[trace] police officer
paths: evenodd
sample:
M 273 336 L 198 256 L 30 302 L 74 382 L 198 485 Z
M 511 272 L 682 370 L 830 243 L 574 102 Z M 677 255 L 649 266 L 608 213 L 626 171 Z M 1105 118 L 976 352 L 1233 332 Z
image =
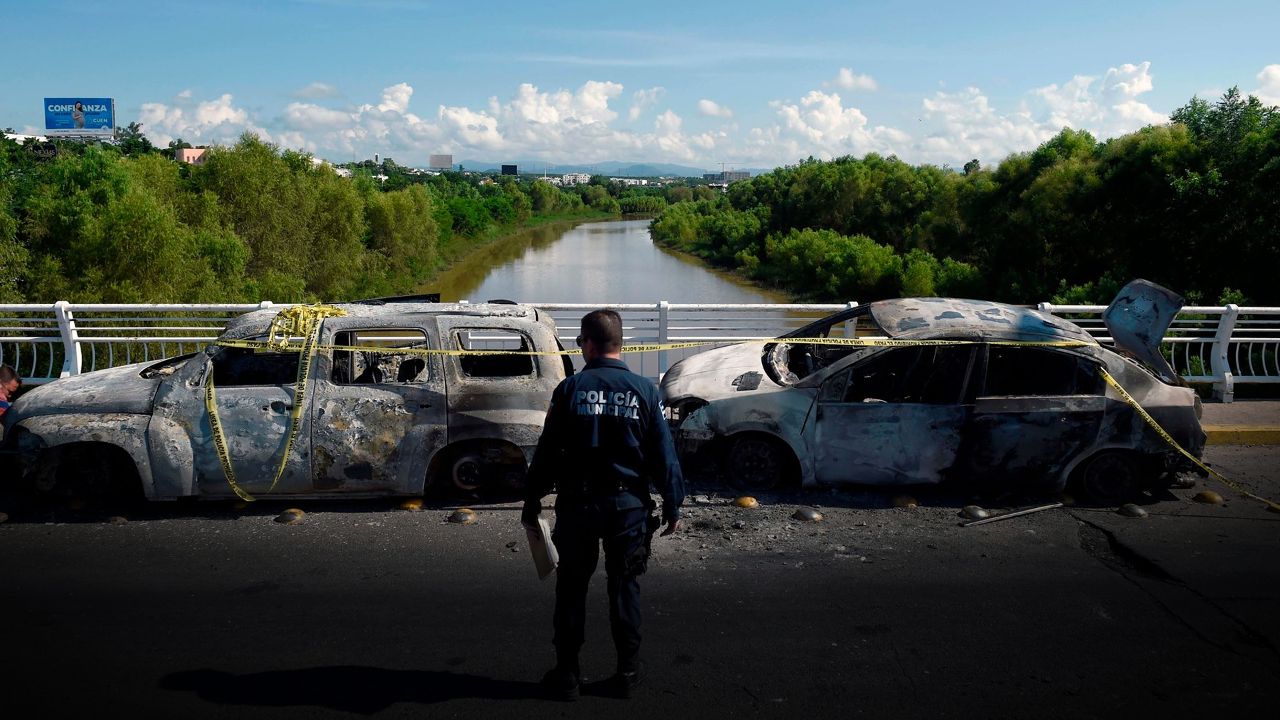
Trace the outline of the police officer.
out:
M 682 475 L 655 383 L 631 372 L 620 358 L 623 325 L 617 312 L 599 309 L 583 317 L 577 342 L 586 361 L 585 369 L 563 381 L 554 391 L 543 431 L 531 463 L 522 520 L 525 527 L 536 528 L 542 498 L 556 487 L 556 525 L 551 536 L 559 554 L 554 615 L 555 666 L 541 681 L 552 697 L 570 700 L 578 696 L 581 677 L 578 655 L 583 642 L 588 583 L 598 563 L 599 545 L 603 541 L 612 634 L 617 655 L 617 672 L 608 682 L 619 696 L 628 697 L 641 678 L 639 655 L 641 618 L 638 577 L 646 569 L 650 541 L 659 524 L 649 513 L 656 507 L 650 498 L 650 481 L 662 496 L 663 537 L 677 531 L 684 494 Z

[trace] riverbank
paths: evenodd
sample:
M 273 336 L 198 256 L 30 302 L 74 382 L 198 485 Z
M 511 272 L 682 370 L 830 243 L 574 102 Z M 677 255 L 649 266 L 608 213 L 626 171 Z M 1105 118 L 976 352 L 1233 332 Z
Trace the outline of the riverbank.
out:
M 651 242 L 648 219 L 621 219 L 615 216 L 577 216 L 512 233 L 475 249 L 417 288 L 418 293 L 439 293 L 443 301 L 480 301 L 499 298 L 525 302 L 596 303 L 647 303 L 664 300 L 676 303 L 786 303 L 786 295 L 764 291 L 685 254 L 674 253 Z
M 504 268 L 510 268 L 529 252 L 546 252 L 551 245 L 580 225 L 619 222 L 643 224 L 645 231 L 654 214 L 615 214 L 595 212 L 583 214 L 563 214 L 538 217 L 525 226 L 499 231 L 481 239 L 449 248 L 449 260 L 434 271 L 427 280 L 417 284 L 414 293 L 439 293 L 444 302 L 473 301 L 491 298 L 475 295 L 487 276 Z M 780 303 L 799 302 L 794 295 L 782 289 L 768 286 L 731 270 L 718 267 L 689 252 L 650 241 L 645 244 L 658 253 L 676 260 L 680 266 L 692 266 L 716 279 L 713 284 L 738 287 L 757 297 L 735 299 L 736 302 L 763 302 Z M 658 285 L 653 291 L 663 298 L 678 302 L 686 287 L 671 288 Z M 525 292 L 518 293 L 513 290 L 501 289 L 495 297 L 526 300 L 535 299 L 548 300 L 545 292 L 532 299 Z M 633 267 L 611 267 L 609 272 L 624 273 L 638 269 Z
M 415 286 L 414 293 L 441 292 L 435 287 L 443 276 L 460 272 L 458 268 L 469 268 L 471 274 L 492 263 L 498 263 L 515 259 L 528 245 L 523 239 L 548 235 L 557 236 L 582 223 L 619 219 L 617 214 L 594 211 L 580 213 L 563 213 L 535 216 L 521 226 L 494 227 L 490 232 L 478 237 L 456 236 L 441 244 L 439 249 L 440 259 L 433 271 Z M 442 293 L 442 300 L 447 301 L 453 300 Z

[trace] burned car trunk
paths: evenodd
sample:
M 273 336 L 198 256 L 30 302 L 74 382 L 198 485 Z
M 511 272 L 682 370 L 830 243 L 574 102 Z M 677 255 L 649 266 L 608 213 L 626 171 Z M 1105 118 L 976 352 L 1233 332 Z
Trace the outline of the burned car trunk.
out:
M 297 351 L 280 351 L 251 342 L 264 340 L 276 310 L 255 311 L 233 321 L 217 344 L 195 355 L 66 378 L 29 392 L 6 415 L 7 441 L 20 446 L 24 471 L 32 474 L 62 446 L 127 455 L 146 498 L 230 497 L 234 492 L 222 465 L 228 458 L 242 493 L 294 497 L 414 495 L 432 481 L 476 490 L 488 479 L 509 488 L 519 483 L 540 431 L 552 390 L 566 374 L 560 357 L 517 353 L 557 351 L 554 322 L 534 308 L 516 305 L 452 305 L 388 302 L 341 305 L 320 323 L 315 354 L 303 365 Z M 217 448 L 208 405 L 212 382 L 214 409 L 225 440 L 225 455 Z M 508 353 L 472 355 L 457 350 L 504 350 Z M 296 436 L 291 453 L 283 453 L 291 430 Z M 299 366 L 309 368 L 299 386 Z
M 679 444 L 686 453 L 722 453 L 732 476 L 736 438 L 748 435 L 768 438 L 780 456 L 770 461 L 777 467 L 793 467 L 800 483 L 915 484 L 954 480 L 985 486 L 997 484 L 1047 492 L 1061 489 L 1072 479 L 1094 500 L 1111 501 L 1190 465 L 1102 380 L 1104 369 L 1186 449 L 1198 457 L 1204 444 L 1194 392 L 1153 374 L 1137 362 L 1099 344 L 1082 329 L 1069 321 L 1030 309 L 982 301 L 907 297 L 840 311 L 765 345 L 747 343 L 715 349 L 677 362 L 661 382 Z M 1141 281 L 1126 288 L 1112 306 L 1131 308 L 1122 315 L 1131 331 L 1121 348 L 1152 366 L 1158 357 L 1158 341 L 1180 304 L 1180 297 Z M 763 372 L 761 381 L 744 388 L 742 376 Z

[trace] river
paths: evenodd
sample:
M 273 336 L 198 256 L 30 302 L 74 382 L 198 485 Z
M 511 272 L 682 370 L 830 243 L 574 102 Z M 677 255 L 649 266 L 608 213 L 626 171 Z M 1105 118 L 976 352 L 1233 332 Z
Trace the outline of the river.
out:
M 693 259 L 656 246 L 651 239 L 647 220 L 620 220 L 577 224 L 561 224 L 529 229 L 480 249 L 442 273 L 421 291 L 440 293 L 444 302 L 502 299 L 533 303 L 654 303 L 662 299 L 675 303 L 773 303 L 789 301 L 784 294 L 760 289 Z

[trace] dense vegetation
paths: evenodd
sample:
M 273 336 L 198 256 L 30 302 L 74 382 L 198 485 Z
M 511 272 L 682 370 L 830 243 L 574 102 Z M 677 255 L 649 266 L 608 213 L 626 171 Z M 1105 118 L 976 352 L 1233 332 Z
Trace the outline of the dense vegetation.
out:
M 598 177 L 587 185 L 563 190 L 541 181 L 523 182 L 454 173 L 419 175 L 390 161 L 358 163 L 353 178 L 344 178 L 304 154 L 279 149 L 249 134 L 233 147 L 209 149 L 203 166 L 179 165 L 171 160 L 180 140 L 163 150 L 152 146 L 134 123 L 115 144 L 56 143 L 56 156 L 49 158 L 36 151 L 49 147 L 0 138 L 0 302 L 198 302 L 336 300 L 411 292 L 449 261 L 512 229 L 549 220 L 660 211 L 666 205 L 665 190 L 623 187 Z
M 1172 122 L 1099 143 L 1087 133 L 1066 129 L 1032 152 L 1012 155 L 991 171 L 972 161 L 960 172 L 872 155 L 822 162 L 811 160 L 732 185 L 724 197 L 670 206 L 651 224 L 655 240 L 803 296 L 830 301 L 933 294 L 979 297 L 1023 303 L 1049 299 L 1071 303 L 1104 303 L 1131 277 L 1144 277 L 1184 293 L 1192 303 L 1243 302 L 1280 305 L 1280 110 L 1232 90 L 1214 104 L 1196 98 L 1173 114 Z

